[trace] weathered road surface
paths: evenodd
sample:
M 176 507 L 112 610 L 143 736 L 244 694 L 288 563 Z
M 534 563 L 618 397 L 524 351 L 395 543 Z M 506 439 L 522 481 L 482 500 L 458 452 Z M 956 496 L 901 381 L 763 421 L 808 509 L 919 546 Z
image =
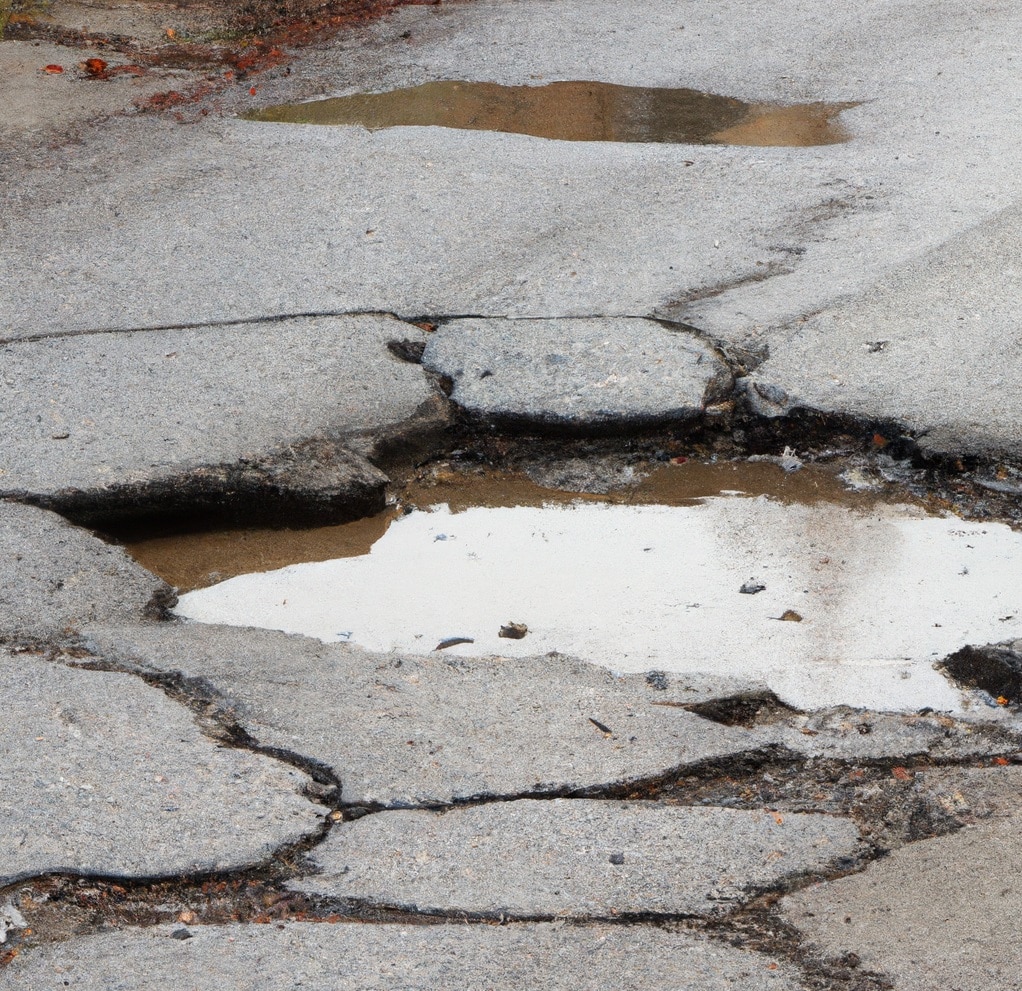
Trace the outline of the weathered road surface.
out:
M 78 524 L 191 516 L 279 523 L 351 518 L 379 510 L 402 469 L 488 432 L 699 432 L 700 443 L 741 445 L 749 430 L 784 432 L 814 410 L 824 431 L 874 431 L 946 470 L 963 456 L 1006 506 L 1022 496 L 1022 235 L 1022 107 L 1018 79 L 1022 10 L 1010 2 L 645 2 L 639 10 L 601 0 L 448 0 L 405 8 L 250 78 L 211 81 L 193 67 L 100 79 L 74 67 L 90 50 L 2 40 L 0 120 L 0 513 L 0 987 L 40 989 L 510 988 L 1001 991 L 1018 985 L 1018 761 L 1022 737 L 1014 687 L 1022 680 L 1022 641 L 982 655 L 1001 665 L 958 712 L 792 711 L 756 682 L 713 673 L 613 675 L 582 657 L 472 658 L 375 652 L 267 631 L 183 623 L 170 616 L 175 591 Z M 432 128 L 305 127 L 240 120 L 243 109 L 443 79 L 529 84 L 562 79 L 702 90 L 754 102 L 843 103 L 848 142 L 807 148 L 563 142 L 512 134 Z M 195 100 L 138 113 L 132 101 L 201 84 Z

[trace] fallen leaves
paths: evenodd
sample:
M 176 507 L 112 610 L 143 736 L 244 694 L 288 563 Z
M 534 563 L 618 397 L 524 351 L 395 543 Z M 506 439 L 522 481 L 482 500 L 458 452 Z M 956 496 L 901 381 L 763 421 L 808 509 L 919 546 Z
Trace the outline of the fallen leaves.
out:
M 85 74 L 93 78 L 102 79 L 107 78 L 106 71 L 108 67 L 108 63 L 103 59 L 96 57 L 91 57 L 82 62 L 79 66 Z
M 61 74 L 65 71 L 61 65 L 53 64 L 48 64 L 42 68 L 42 71 L 49 74 Z
M 897 766 L 892 768 L 891 774 L 897 781 L 907 782 L 913 780 L 913 774 L 909 770 L 902 766 Z

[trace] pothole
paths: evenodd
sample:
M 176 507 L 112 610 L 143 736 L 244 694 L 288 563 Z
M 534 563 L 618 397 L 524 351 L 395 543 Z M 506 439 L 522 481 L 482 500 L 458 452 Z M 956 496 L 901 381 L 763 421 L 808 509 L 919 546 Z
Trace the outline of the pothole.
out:
M 620 672 L 714 673 L 763 683 L 787 704 L 804 710 L 844 705 L 887 711 L 959 710 L 970 701 L 933 666 L 968 643 L 993 643 L 1020 636 L 1022 617 L 1015 578 L 1022 563 L 1022 536 L 1003 524 L 932 516 L 916 505 L 892 502 L 869 492 L 849 492 L 823 467 L 785 475 L 775 464 L 749 464 L 723 469 L 685 463 L 664 465 L 640 481 L 601 496 L 551 492 L 522 479 L 488 476 L 444 477 L 432 488 L 409 489 L 369 553 L 243 575 L 182 596 L 176 613 L 196 621 L 277 629 L 376 650 L 455 656 L 525 657 L 554 652 L 583 658 Z
M 473 473 L 441 469 L 403 487 L 397 500 L 381 513 L 343 524 L 309 528 L 253 528 L 202 529 L 197 514 L 170 527 L 128 523 L 111 529 L 115 537 L 139 563 L 184 593 L 248 573 L 280 569 L 289 565 L 365 555 L 406 509 L 445 504 L 456 514 L 473 507 L 501 508 L 569 505 L 579 500 L 616 505 L 696 505 L 700 500 L 734 490 L 749 496 L 766 496 L 783 503 L 832 503 L 865 508 L 878 502 L 878 494 L 849 488 L 829 469 L 808 465 L 798 472 L 782 472 L 772 460 L 705 463 L 681 458 L 683 465 L 624 465 L 610 459 L 602 463 L 589 458 L 571 458 L 532 470 L 537 482 L 520 472 Z
M 687 88 L 632 87 L 595 81 L 559 81 L 536 85 L 505 86 L 498 83 L 445 80 L 379 93 L 365 93 L 304 103 L 273 106 L 245 115 L 249 120 L 324 125 L 357 125 L 372 130 L 401 126 L 431 126 L 516 133 L 557 140 L 748 145 L 753 146 L 812 146 L 846 142 L 851 135 L 837 120 L 838 114 L 858 104 L 818 102 L 794 105 L 755 103 Z

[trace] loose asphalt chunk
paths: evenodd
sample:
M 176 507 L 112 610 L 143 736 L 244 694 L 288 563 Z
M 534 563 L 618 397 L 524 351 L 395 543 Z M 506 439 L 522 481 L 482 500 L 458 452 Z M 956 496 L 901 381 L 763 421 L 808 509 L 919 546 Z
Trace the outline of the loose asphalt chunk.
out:
M 539 987 L 553 991 L 793 991 L 801 986 L 789 965 L 691 933 L 645 928 L 598 925 L 579 927 L 562 924 L 490 926 L 419 926 L 297 923 L 279 926 L 158 927 L 90 936 L 24 953 L 8 969 L 13 982 L 21 987 L 67 987 L 75 991 L 104 991 L 115 986 L 122 991 L 222 991 L 227 988 L 264 991 L 301 987 L 303 991 L 420 991 L 486 989 L 509 991 Z
M 620 318 L 545 320 L 466 319 L 448 322 L 429 338 L 423 357 L 424 367 L 453 380 L 452 399 L 468 411 L 495 421 L 568 425 L 582 427 L 660 423 L 689 419 L 702 413 L 707 404 L 729 391 L 733 380 L 726 365 L 709 345 L 690 332 L 669 329 L 650 320 Z
M 0 820 L 5 841 L 0 851 L 0 884 L 35 875 L 60 872 L 127 877 L 167 876 L 259 864 L 281 845 L 292 843 L 317 830 L 323 810 L 298 794 L 308 780 L 296 769 L 264 756 L 219 746 L 202 736 L 188 710 L 132 675 L 76 670 L 26 654 L 0 653 L 0 690 L 4 714 L 0 724 Z
M 546 801 L 524 800 L 434 812 L 401 810 L 381 813 L 338 826 L 312 854 L 322 873 L 289 882 L 296 889 L 368 903 L 430 911 L 492 916 L 606 918 L 623 914 L 717 915 L 757 893 L 807 872 L 824 870 L 855 854 L 860 834 L 850 821 L 831 816 L 674 807 L 657 803 L 559 799 Z
M 70 635 L 85 624 L 100 622 L 128 622 L 154 616 L 175 601 L 171 588 L 136 563 L 121 549 L 112 546 L 47 510 L 0 500 L 0 640 L 38 640 Z
M 1022 958 L 1017 921 L 1022 908 L 1022 891 L 1017 868 L 1022 852 L 1022 822 L 1017 812 L 950 835 L 903 847 L 861 873 L 811 887 L 781 901 L 785 918 L 800 929 L 813 948 L 831 957 L 855 953 L 865 968 L 886 973 L 899 991 L 933 991 L 938 988 L 959 991 L 1002 991 L 1019 986 Z
M 156 627 L 91 630 L 84 643 L 103 660 L 206 679 L 224 698 L 220 703 L 260 744 L 298 753 L 329 765 L 342 781 L 342 801 L 348 805 L 437 805 L 475 797 L 570 792 L 621 786 L 667 775 L 677 767 L 724 759 L 759 744 L 737 729 L 712 723 L 676 706 L 705 697 L 675 677 L 652 683 L 643 675 L 616 677 L 604 669 L 557 655 L 523 659 L 463 659 L 439 653 L 426 657 L 371 653 L 353 645 L 333 644 L 267 631 L 205 625 L 165 624 Z
M 390 430 L 413 415 L 433 394 L 420 368 L 397 359 L 386 347 L 388 339 L 422 337 L 419 329 L 384 315 L 304 318 L 227 326 L 80 335 L 10 343 L 1 349 L 5 386 L 0 396 L 0 416 L 7 427 L 7 441 L 0 455 L 0 494 L 14 494 L 83 508 L 113 499 L 120 488 L 127 503 L 173 503 L 182 488 L 217 505 L 225 492 L 256 489 L 253 501 L 279 499 L 280 490 L 309 490 L 312 502 L 349 500 L 357 513 L 382 505 L 383 475 L 338 445 Z

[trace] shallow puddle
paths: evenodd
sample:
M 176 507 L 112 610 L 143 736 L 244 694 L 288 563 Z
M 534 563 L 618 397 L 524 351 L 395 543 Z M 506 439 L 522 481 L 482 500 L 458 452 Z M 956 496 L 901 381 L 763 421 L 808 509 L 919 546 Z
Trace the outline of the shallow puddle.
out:
M 435 126 L 516 133 L 558 140 L 664 143 L 693 143 L 768 146 L 803 146 L 833 144 L 849 140 L 850 134 L 835 120 L 841 112 L 858 104 L 821 102 L 793 105 L 754 103 L 691 89 L 633 87 L 592 81 L 558 81 L 542 85 L 508 86 L 488 82 L 436 81 L 409 88 L 270 107 L 245 115 L 249 120 L 322 125 L 358 125 L 371 130 L 400 126 Z
M 708 464 L 688 460 L 685 464 L 659 467 L 640 477 L 635 483 L 603 495 L 589 495 L 543 487 L 521 475 L 493 472 L 479 475 L 445 471 L 427 482 L 412 484 L 401 493 L 402 506 L 424 508 L 443 503 L 456 513 L 472 507 L 542 506 L 546 504 L 568 504 L 578 500 L 624 504 L 693 505 L 702 499 L 730 492 L 749 496 L 766 495 L 784 502 L 831 502 L 863 507 L 876 503 L 876 495 L 848 490 L 832 472 L 813 466 L 789 474 L 768 463 L 726 462 Z M 159 534 L 120 534 L 127 550 L 140 564 L 183 592 L 202 588 L 242 574 L 278 569 L 293 564 L 368 554 L 372 546 L 400 514 L 396 507 L 375 516 L 345 524 L 301 530 L 281 529 L 232 529 Z
M 844 491 L 836 502 L 828 497 L 833 478 L 804 493 L 741 495 L 706 492 L 722 466 L 681 466 L 665 468 L 626 493 L 607 498 L 555 495 L 523 481 L 497 486 L 510 505 L 470 504 L 472 482 L 451 477 L 416 495 L 419 507 L 398 515 L 367 554 L 243 576 L 182 596 L 177 613 L 199 621 L 267 627 L 387 651 L 518 657 L 555 651 L 587 659 L 618 671 L 710 672 L 762 680 L 792 705 L 808 708 L 841 704 L 889 710 L 958 709 L 962 696 L 932 665 L 965 644 L 992 642 L 1022 635 L 1017 575 L 1022 572 L 1022 537 L 1003 525 L 928 517 L 917 507 L 884 503 Z M 765 479 L 807 486 L 771 465 L 746 466 Z M 655 494 L 672 488 L 671 473 L 678 482 L 665 502 Z

